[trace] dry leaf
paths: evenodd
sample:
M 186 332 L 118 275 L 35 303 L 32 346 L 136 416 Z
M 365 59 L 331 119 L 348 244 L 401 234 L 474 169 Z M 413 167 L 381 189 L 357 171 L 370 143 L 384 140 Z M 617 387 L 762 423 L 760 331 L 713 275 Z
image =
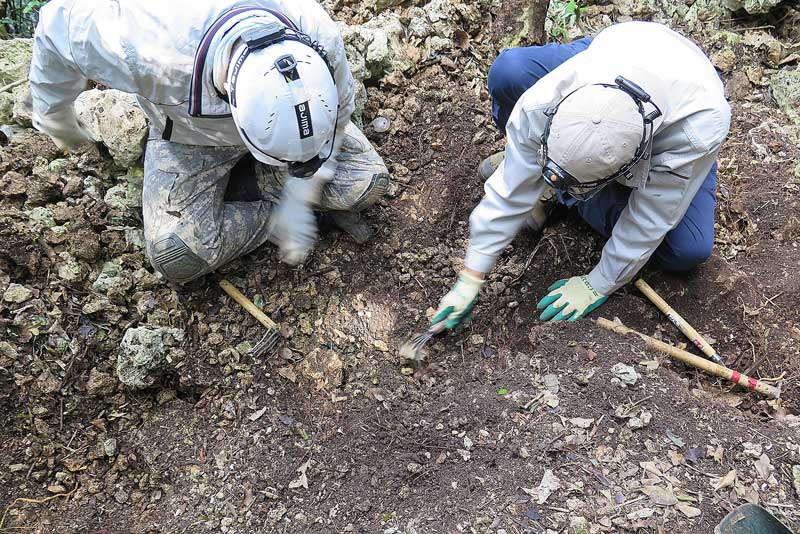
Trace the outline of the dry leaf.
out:
M 266 406 L 261 409 L 248 416 L 248 419 L 252 422 L 254 422 L 258 420 L 266 413 L 267 409 L 267 407 Z
M 659 360 L 652 359 L 654 360 L 649 360 L 639 361 L 639 365 L 645 368 L 649 372 L 655 371 L 659 368 L 660 364 Z
M 307 471 L 310 466 L 311 460 L 309 459 L 296 470 L 300 475 L 296 479 L 289 482 L 288 487 L 291 489 L 296 489 L 302 487 L 308 489 L 308 484 Z
M 759 459 L 754 462 L 755 468 L 758 474 L 762 479 L 766 480 L 769 478 L 771 470 L 771 463 L 769 458 L 766 454 L 762 454 Z
M 646 495 L 652 500 L 654 504 L 661 506 L 673 506 L 677 504 L 678 500 L 671 488 L 663 488 L 656 486 L 643 486 L 640 491 Z
M 640 462 L 640 467 L 646 471 L 659 477 L 663 477 L 663 474 L 655 462 Z
M 571 424 L 579 428 L 587 429 L 595 422 L 595 418 L 573 418 L 569 420 Z
M 697 517 L 701 515 L 701 510 L 682 502 L 681 502 L 676 505 L 677 509 L 681 512 L 688 518 L 693 518 Z
M 734 468 L 724 476 L 717 480 L 714 486 L 715 491 L 728 487 L 732 486 L 735 482 L 737 477 L 737 472 Z
M 295 383 L 297 379 L 297 375 L 292 366 L 288 366 L 282 367 L 278 370 L 279 377 L 280 376 L 294 383 Z
M 556 491 L 561 488 L 560 480 L 554 474 L 552 470 L 546 470 L 544 474 L 541 482 L 536 489 L 521 488 L 525 493 L 532 497 L 537 499 L 537 504 L 544 504 L 551 495 Z
M 382 402 L 385 400 L 385 396 L 381 388 L 371 388 L 367 390 L 368 395 L 378 402 Z
M 667 453 L 673 466 L 676 466 L 684 464 L 686 460 L 684 456 L 677 452 L 670 449 Z

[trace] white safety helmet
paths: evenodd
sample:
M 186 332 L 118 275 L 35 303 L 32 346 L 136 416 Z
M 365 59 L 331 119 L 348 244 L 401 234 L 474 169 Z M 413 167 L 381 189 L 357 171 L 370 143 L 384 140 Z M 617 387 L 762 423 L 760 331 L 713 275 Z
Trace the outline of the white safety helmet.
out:
M 256 159 L 271 166 L 288 166 L 292 175 L 304 177 L 312 176 L 332 154 L 338 117 L 338 94 L 331 67 L 323 50 L 305 35 L 276 22 L 254 32 L 247 33 L 242 37 L 245 42 L 232 53 L 227 79 L 229 98 L 233 118 L 246 145 Z

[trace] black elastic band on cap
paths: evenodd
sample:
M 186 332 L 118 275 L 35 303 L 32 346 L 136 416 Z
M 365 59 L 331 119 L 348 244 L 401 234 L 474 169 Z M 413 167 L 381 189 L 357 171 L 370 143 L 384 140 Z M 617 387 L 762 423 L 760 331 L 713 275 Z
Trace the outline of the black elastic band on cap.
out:
M 641 87 L 621 76 L 617 76 L 614 84 L 599 83 L 594 85 L 621 90 L 630 96 L 634 101 L 643 121 L 642 139 L 632 159 L 621 167 L 618 171 L 604 178 L 587 182 L 581 182 L 564 170 L 548 157 L 547 142 L 553 120 L 560 106 L 574 93 L 586 86 L 580 87 L 572 91 L 563 98 L 554 106 L 548 107 L 543 111 L 547 118 L 541 138 L 540 158 L 542 161 L 543 175 L 548 183 L 555 188 L 568 193 L 570 189 L 575 190 L 582 189 L 587 191 L 592 189 L 601 187 L 620 177 L 624 177 L 628 180 L 632 178 L 632 169 L 642 160 L 649 159 L 654 131 L 653 121 L 662 115 L 660 108 L 651 101 L 651 97 Z M 656 109 L 649 114 L 645 114 L 644 103 L 649 103 Z M 557 179 L 551 180 L 548 173 Z
M 287 29 L 284 25 L 278 22 L 270 22 L 264 26 L 244 33 L 243 38 L 247 46 L 250 51 L 255 51 L 285 40 Z

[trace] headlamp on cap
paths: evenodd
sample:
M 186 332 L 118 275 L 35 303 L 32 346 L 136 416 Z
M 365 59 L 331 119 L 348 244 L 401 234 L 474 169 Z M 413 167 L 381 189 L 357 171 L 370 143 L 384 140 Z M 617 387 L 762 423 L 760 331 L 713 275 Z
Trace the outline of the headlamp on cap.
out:
M 642 134 L 640 143 L 636 150 L 632 159 L 623 165 L 615 172 L 603 178 L 583 182 L 548 157 L 548 141 L 553 120 L 560 106 L 571 96 L 581 88 L 571 92 L 562 99 L 555 106 L 544 110 L 547 119 L 541 139 L 541 145 L 539 157 L 544 180 L 556 190 L 569 195 L 579 201 L 585 201 L 590 199 L 611 182 L 621 177 L 632 179 L 632 169 L 641 161 L 650 157 L 654 128 L 653 123 L 662 113 L 658 106 L 651 102 L 651 97 L 639 86 L 619 75 L 615 80 L 615 84 L 592 84 L 598 86 L 621 90 L 632 98 L 642 119 Z M 654 109 L 646 114 L 644 107 L 645 103 L 650 103 Z

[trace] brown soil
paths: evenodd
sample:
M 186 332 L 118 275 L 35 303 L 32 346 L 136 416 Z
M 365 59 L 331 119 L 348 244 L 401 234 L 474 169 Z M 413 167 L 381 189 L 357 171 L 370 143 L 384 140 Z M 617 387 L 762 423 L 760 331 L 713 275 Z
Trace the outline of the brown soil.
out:
M 359 247 L 337 232 L 327 232 L 310 262 L 298 271 L 277 263 L 271 245 L 225 268 L 223 274 L 252 297 L 261 296 L 266 313 L 282 323 L 286 344 L 276 357 L 255 359 L 235 345 L 258 338 L 263 329 L 217 289 L 215 275 L 186 287 L 172 287 L 152 279 L 134 279 L 110 296 L 110 307 L 96 314 L 83 313 L 94 277 L 66 283 L 53 273 L 59 252 L 69 250 L 95 276 L 104 262 L 117 257 L 130 272 L 148 265 L 142 253 L 128 246 L 114 214 L 85 196 L 68 201 L 80 233 L 64 239 L 29 231 L 19 196 L 0 199 L 0 288 L 13 280 L 39 292 L 22 307 L 3 303 L 0 318 L 4 336 L 17 350 L 16 362 L 0 369 L 0 512 L 11 509 L 2 526 L 24 532 L 536 532 L 583 532 L 573 518 L 585 517 L 594 532 L 710 532 L 729 510 L 748 498 L 775 505 L 788 525 L 800 528 L 799 501 L 792 487 L 791 468 L 800 462 L 794 415 L 800 413 L 800 313 L 798 189 L 791 176 L 800 151 L 782 132 L 789 120 L 764 102 L 735 102 L 732 133 L 720 157 L 718 240 L 713 259 L 693 272 L 679 276 L 648 269 L 642 275 L 700 331 L 714 338 L 719 352 L 731 363 L 759 378 L 782 378 L 783 402 L 773 404 L 648 351 L 640 341 L 614 337 L 587 320 L 574 324 L 542 324 L 534 307 L 552 281 L 588 271 L 598 259 L 603 241 L 572 213 L 561 214 L 540 237 L 520 235 L 495 269 L 469 326 L 436 341 L 424 366 L 408 367 L 397 359 L 395 348 L 426 324 L 426 312 L 450 288 L 468 239 L 468 215 L 483 193 L 474 175 L 481 158 L 503 147 L 489 120 L 487 97 L 466 89 L 472 82 L 445 64 L 431 66 L 395 86 L 371 89 L 365 124 L 387 108 L 396 112 L 390 134 L 369 132 L 397 179 L 390 197 L 368 213 L 378 238 Z M 185 359 L 152 390 L 134 393 L 115 383 L 100 391 L 88 387 L 91 373 L 113 375 L 117 348 L 125 328 L 146 323 L 186 329 Z M 598 313 L 675 344 L 686 340 L 631 286 L 611 298 Z M 53 176 L 31 174 L 36 156 L 57 157 L 45 139 L 32 135 L 4 150 L 4 167 L 52 185 Z M 313 352 L 338 354 L 344 366 L 341 378 L 307 379 L 299 362 Z M 697 519 L 652 503 L 640 490 L 653 484 L 668 487 L 702 513 Z M 98 154 L 77 161 L 57 180 L 63 190 L 72 174 L 107 174 Z M 643 429 L 630 429 L 614 412 L 626 403 L 648 411 L 653 419 Z M 560 479 L 561 488 L 541 505 L 523 489 L 535 489 L 548 469 Z M 771 461 L 773 481 L 760 479 L 747 441 L 760 447 Z M 612 368 L 622 361 L 643 375 L 634 387 L 615 383 Z M 715 491 L 715 481 L 735 468 L 739 483 Z M 74 491 L 44 503 L 14 502 Z M 658 369 L 646 370 L 644 360 L 659 360 Z M 574 418 L 595 419 L 584 430 Z

